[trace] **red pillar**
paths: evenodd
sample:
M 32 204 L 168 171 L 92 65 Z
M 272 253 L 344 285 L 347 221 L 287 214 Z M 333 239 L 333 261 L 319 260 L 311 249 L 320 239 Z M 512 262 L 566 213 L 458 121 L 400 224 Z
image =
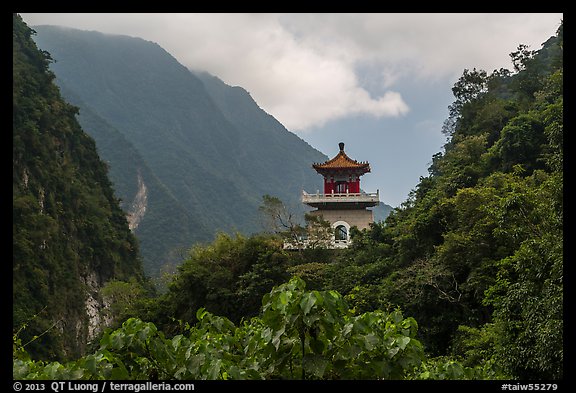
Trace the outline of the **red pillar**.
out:
M 330 177 L 325 177 L 324 180 L 324 193 L 326 194 L 330 194 L 333 192 L 334 188 L 334 186 L 333 179 L 328 178 Z

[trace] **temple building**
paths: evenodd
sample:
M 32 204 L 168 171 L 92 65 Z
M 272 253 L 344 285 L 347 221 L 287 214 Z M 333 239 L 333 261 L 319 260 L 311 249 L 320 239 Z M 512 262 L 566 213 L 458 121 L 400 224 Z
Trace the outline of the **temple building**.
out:
M 375 206 L 379 204 L 379 193 L 366 193 L 361 190 L 360 183 L 360 177 L 366 173 L 370 172 L 370 166 L 368 162 L 359 162 L 348 157 L 344 150 L 344 142 L 339 143 L 340 151 L 335 157 L 323 163 L 315 163 L 311 166 L 323 177 L 323 194 L 318 190 L 316 194 L 310 194 L 303 190 L 302 203 L 317 209 L 309 213 L 315 215 L 322 215 L 323 219 L 331 223 L 334 233 L 333 245 L 337 248 L 346 248 L 350 242 L 350 228 L 355 226 L 359 229 L 368 228 L 373 221 L 373 212 L 366 208 Z

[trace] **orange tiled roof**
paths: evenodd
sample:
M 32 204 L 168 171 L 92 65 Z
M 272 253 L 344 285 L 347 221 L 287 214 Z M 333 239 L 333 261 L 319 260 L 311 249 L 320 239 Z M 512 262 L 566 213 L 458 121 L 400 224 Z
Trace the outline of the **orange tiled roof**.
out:
M 370 167 L 368 162 L 359 162 L 348 157 L 344 151 L 343 147 L 344 145 L 342 142 L 340 145 L 340 152 L 333 158 L 323 163 L 315 163 L 312 165 L 314 169 L 318 170 L 331 169 L 361 169 L 365 173 L 370 171 Z

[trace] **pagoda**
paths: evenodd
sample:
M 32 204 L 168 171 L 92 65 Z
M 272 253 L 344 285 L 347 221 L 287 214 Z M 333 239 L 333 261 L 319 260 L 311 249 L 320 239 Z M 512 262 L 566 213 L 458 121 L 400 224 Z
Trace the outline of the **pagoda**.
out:
M 323 219 L 329 222 L 334 230 L 334 247 L 347 247 L 350 242 L 350 228 L 354 226 L 360 229 L 368 228 L 373 221 L 373 212 L 366 208 L 375 206 L 379 204 L 379 193 L 366 193 L 361 190 L 360 183 L 360 177 L 371 170 L 368 162 L 359 162 L 348 157 L 344 150 L 344 143 L 339 143 L 340 151 L 335 157 L 323 163 L 315 163 L 311 166 L 324 178 L 324 193 L 310 194 L 303 190 L 302 203 L 317 209 L 309 213 L 315 215 L 322 215 Z

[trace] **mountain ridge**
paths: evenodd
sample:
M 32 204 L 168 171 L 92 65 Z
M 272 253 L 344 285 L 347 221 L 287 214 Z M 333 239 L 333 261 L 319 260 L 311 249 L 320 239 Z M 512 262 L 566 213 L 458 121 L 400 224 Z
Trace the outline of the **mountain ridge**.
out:
M 316 174 L 308 168 L 312 162 L 325 160 L 326 156 L 283 127 L 279 122 L 260 108 L 245 91 L 221 85 L 220 95 L 243 106 L 243 110 L 235 112 L 228 103 L 215 99 L 216 84 L 199 78 L 158 45 L 142 39 L 50 26 L 35 26 L 37 44 L 56 60 L 51 66 L 65 95 L 77 97 L 76 103 L 81 109 L 79 117 L 83 123 L 84 113 L 90 112 L 121 133 L 164 187 L 178 202 L 191 220 L 186 226 L 185 234 L 176 247 L 185 248 L 199 241 L 207 241 L 219 231 L 253 233 L 262 230 L 258 210 L 263 194 L 272 194 L 301 209 L 299 201 L 301 188 L 315 187 L 319 181 Z M 171 205 L 160 196 L 161 202 L 151 196 L 155 187 L 149 187 L 149 207 L 140 225 L 135 232 L 141 241 L 147 273 L 156 274 L 169 259 L 174 248 L 160 250 L 160 244 L 172 236 L 173 231 L 165 224 L 157 237 L 150 234 L 142 236 L 150 224 L 146 215 L 154 215 L 153 203 Z M 136 193 L 137 176 L 133 172 L 114 176 L 119 198 L 132 202 Z M 123 166 L 122 158 L 115 157 L 110 160 L 111 168 Z M 180 219 L 179 215 L 169 212 L 164 217 L 166 222 Z M 112 147 L 99 144 L 103 156 L 113 156 L 106 151 Z M 156 252 L 144 252 L 149 243 L 155 243 Z M 87 132 L 94 133 L 91 127 L 86 127 Z

